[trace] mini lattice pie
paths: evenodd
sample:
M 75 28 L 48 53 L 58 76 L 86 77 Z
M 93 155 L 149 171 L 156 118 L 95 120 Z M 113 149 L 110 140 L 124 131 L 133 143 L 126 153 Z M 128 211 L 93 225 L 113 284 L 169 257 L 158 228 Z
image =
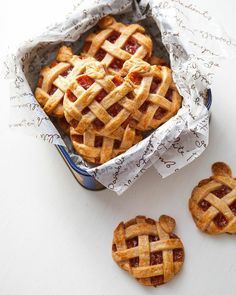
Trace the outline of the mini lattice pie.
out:
M 141 134 L 137 130 L 130 128 L 127 124 L 122 140 L 119 140 L 108 137 L 99 136 L 92 133 L 88 131 L 83 133 L 83 135 L 77 133 L 71 126 L 70 132 L 71 140 L 76 151 L 79 154 L 87 161 L 91 163 L 98 164 L 102 164 L 106 162 L 124 152 L 132 146 L 142 140 Z
M 73 55 L 72 50 L 68 47 L 64 46 L 60 48 L 55 61 L 41 69 L 38 85 L 35 91 L 35 96 L 38 101 L 41 105 L 46 113 L 52 116 L 57 117 L 63 117 L 64 115 L 63 102 L 64 94 L 67 89 L 70 82 L 77 75 L 76 71 L 77 67 L 73 68 L 78 64 L 82 63 L 82 60 L 79 56 Z
M 165 283 L 172 279 L 180 270 L 184 261 L 184 250 L 182 242 L 176 235 L 172 233 L 175 227 L 175 220 L 168 216 L 162 215 L 158 221 L 143 216 L 139 216 L 125 223 L 121 222 L 114 231 L 112 250 L 112 255 L 115 262 L 123 269 L 127 271 L 142 284 L 148 286 L 157 286 Z
M 124 65 L 124 71 L 128 72 L 126 79 L 131 82 L 134 88 L 134 97 L 139 97 L 138 109 L 132 114 L 132 119 L 129 124 L 133 127 L 143 131 L 157 128 L 175 115 L 181 106 L 182 99 L 173 81 L 171 69 L 165 66 L 161 66 L 151 65 L 139 59 L 128 60 Z
M 87 58 L 78 70 L 79 74 L 76 78 L 70 85 L 67 90 L 64 97 L 64 104 L 65 116 L 68 121 L 78 133 L 82 134 L 87 131 L 103 136 L 108 136 L 117 139 L 122 140 L 125 129 L 127 125 L 130 115 L 136 111 L 139 104 L 138 100 L 142 98 L 134 98 L 132 91 L 133 87 L 130 82 L 120 76 L 108 75 L 104 67 L 100 62 L 96 61 L 92 58 Z
M 117 22 L 113 17 L 107 16 L 100 20 L 98 25 L 102 30 L 97 33 L 92 33 L 87 37 L 84 49 L 84 52 L 89 55 L 95 57 L 95 59 L 101 62 L 106 65 L 109 71 L 113 74 L 122 74 L 122 70 L 124 62 L 132 57 L 136 57 L 147 60 L 151 56 L 152 50 L 152 41 L 150 37 L 145 33 L 145 29 L 141 26 L 137 24 L 131 24 L 127 25 L 122 23 Z
M 195 222 L 199 229 L 209 234 L 218 234 L 225 233 L 236 234 L 236 180 L 232 177 L 232 173 L 230 167 L 224 163 L 218 162 L 212 165 L 213 176 L 200 182 L 197 187 L 194 188 L 192 195 L 189 201 L 189 208 Z

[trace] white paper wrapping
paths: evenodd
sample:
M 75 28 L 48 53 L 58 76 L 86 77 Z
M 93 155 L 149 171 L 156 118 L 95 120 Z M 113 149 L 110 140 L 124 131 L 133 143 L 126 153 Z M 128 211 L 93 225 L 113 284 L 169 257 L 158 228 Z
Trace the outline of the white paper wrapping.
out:
M 44 34 L 24 43 L 14 54 L 10 55 L 6 64 L 7 72 L 6 76 L 10 83 L 11 127 L 21 130 L 51 143 L 59 145 L 66 145 L 71 156 L 78 166 L 83 168 L 105 186 L 118 194 L 122 193 L 136 181 L 150 166 L 154 165 L 159 174 L 163 177 L 170 175 L 195 159 L 204 151 L 208 144 L 209 120 L 209 113 L 204 104 L 206 96 L 206 91 L 210 86 L 213 77 L 220 64 L 221 59 L 227 56 L 236 45 L 221 29 L 213 20 L 207 11 L 196 7 L 189 2 L 180 0 L 168 0 L 164 1 L 152 0 L 135 1 L 127 0 L 91 0 L 81 2 L 76 5 L 73 12 L 68 15 L 63 23 L 58 23 L 48 28 Z M 142 141 L 121 155 L 98 167 L 90 167 L 77 155 L 73 154 L 73 150 L 67 138 L 63 139 L 51 121 L 41 108 L 35 99 L 33 94 L 41 67 L 54 59 L 57 50 L 62 43 L 69 42 L 77 54 L 82 46 L 84 36 L 98 21 L 102 17 L 109 14 L 117 15 L 118 19 L 125 22 L 139 22 L 144 25 L 154 41 L 156 55 L 169 57 L 173 73 L 174 80 L 183 98 L 183 106 L 175 116 Z

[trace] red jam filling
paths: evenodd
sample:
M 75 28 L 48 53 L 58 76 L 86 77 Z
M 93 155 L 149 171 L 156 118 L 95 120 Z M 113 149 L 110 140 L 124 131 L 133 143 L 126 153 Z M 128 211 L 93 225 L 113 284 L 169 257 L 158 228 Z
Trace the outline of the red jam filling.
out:
M 94 79 L 93 79 L 86 75 L 82 76 L 81 76 L 76 79 L 79 84 L 86 90 L 94 83 Z
M 52 85 L 50 91 L 49 90 L 49 95 L 52 95 L 56 92 L 57 88 L 55 85 Z
M 107 109 L 107 112 L 113 117 L 115 117 L 123 108 L 122 106 L 117 103 L 115 103 L 115 104 L 111 106 L 111 107 Z
M 129 77 L 132 82 L 136 85 L 140 85 L 142 80 L 142 76 L 140 74 L 136 72 L 131 72 L 133 73 L 130 73 Z
M 107 94 L 107 92 L 103 89 L 102 89 L 95 98 L 97 102 L 98 100 L 98 102 L 102 101 L 102 100 Z
M 67 77 L 70 72 L 72 71 L 72 67 L 69 67 L 68 69 L 61 74 L 61 76 L 66 77 Z
M 132 267 L 138 267 L 139 265 L 139 257 L 134 257 L 136 258 L 133 258 L 129 260 L 131 268 Z
M 134 38 L 130 37 L 127 41 L 123 47 L 123 49 L 132 55 L 135 53 L 140 46 L 136 40 Z
M 132 120 L 131 117 L 128 117 L 122 124 L 121 126 L 124 128 L 128 127 L 127 126 L 127 124 L 128 126 L 131 120 Z M 137 131 L 136 129 L 136 133 L 137 135 Z
M 203 199 L 204 200 L 201 200 L 198 204 L 198 205 L 203 211 L 207 211 L 210 206 L 211 208 L 211 205 L 208 201 Z
M 128 92 L 130 93 L 126 94 L 126 98 L 127 97 L 132 100 L 134 99 L 134 95 L 133 92 Z
M 79 143 L 83 143 L 83 136 L 81 135 L 72 135 L 72 140 L 78 142 Z
M 145 101 L 140 108 L 139 107 L 140 112 L 145 113 L 148 108 L 149 104 L 149 102 Z
M 150 281 L 151 279 L 151 284 L 154 286 L 156 286 L 164 284 L 164 275 L 161 275 L 157 276 L 151 277 Z
M 155 265 L 164 263 L 163 262 L 163 260 L 162 251 L 158 251 L 156 252 L 152 252 L 150 255 L 150 265 Z
M 128 249 L 131 248 L 139 246 L 138 245 L 138 237 L 134 237 L 134 238 L 126 240 L 126 244 Z
M 94 146 L 97 147 L 101 147 L 103 143 L 103 137 L 101 136 L 97 136 L 95 139 L 95 141 Z
M 217 226 L 221 228 L 225 227 L 228 223 L 228 221 L 224 215 L 220 212 L 220 213 L 217 214 L 213 220 L 213 221 L 215 224 Z
M 159 240 L 159 237 L 155 235 L 149 235 L 149 242 L 154 242 Z
M 107 39 L 109 42 L 114 43 L 115 43 L 115 42 L 119 37 L 121 34 L 119 32 L 115 31 L 113 31 L 109 37 Z
M 102 61 L 104 58 L 106 54 L 106 50 L 105 52 L 104 50 L 100 48 L 95 55 L 95 59 L 99 61 Z
M 155 113 L 153 118 L 157 120 L 159 120 L 163 118 L 168 112 L 168 111 L 160 107 L 159 107 Z
M 157 78 L 153 78 L 150 89 L 150 93 L 154 94 L 155 93 L 156 93 L 161 83 L 161 79 Z
M 67 95 L 68 99 L 72 102 L 74 102 L 78 99 L 77 98 L 73 93 L 72 91 L 68 89 L 67 91 Z
M 137 247 L 138 245 L 138 237 L 134 237 L 134 238 L 126 240 L 126 244 L 128 249 L 130 248 Z M 129 260 L 131 267 L 138 267 L 139 265 L 139 257 L 134 257 L 136 258 L 133 258 Z
M 82 113 L 83 115 L 87 114 L 90 110 L 89 107 L 85 107 L 87 108 L 83 109 Z
M 100 120 L 97 118 L 93 121 L 93 124 L 94 128 L 98 130 L 102 128 L 103 126 L 104 128 L 104 123 Z
M 170 101 L 172 101 L 173 90 L 172 89 L 168 89 L 167 94 L 166 92 L 165 98 L 169 100 Z
M 116 58 L 115 58 L 110 65 L 111 68 L 115 70 L 119 70 L 123 67 L 124 61 L 120 59 Z
M 122 77 L 118 76 L 114 76 L 112 80 L 114 84 L 118 87 L 119 86 L 123 83 L 124 79 Z
M 119 140 L 115 140 L 114 143 L 114 149 L 119 149 L 120 145 L 120 141 Z
M 226 195 L 232 191 L 232 189 L 225 185 L 222 185 L 221 187 L 213 191 L 212 190 L 212 194 L 213 194 L 219 198 L 222 198 Z
M 236 199 L 229 207 L 232 211 L 235 216 L 236 216 Z
M 184 253 L 183 249 L 174 249 L 173 252 L 173 261 L 176 262 L 182 262 L 184 257 Z

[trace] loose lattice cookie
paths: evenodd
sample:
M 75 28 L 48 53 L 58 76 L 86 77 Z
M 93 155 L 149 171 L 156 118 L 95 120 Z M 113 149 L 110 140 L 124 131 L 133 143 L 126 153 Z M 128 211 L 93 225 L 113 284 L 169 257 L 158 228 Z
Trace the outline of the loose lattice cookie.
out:
M 213 176 L 200 182 L 197 187 L 194 188 L 192 195 L 189 201 L 189 208 L 195 222 L 199 229 L 209 234 L 218 234 L 225 233 L 236 234 L 236 180 L 232 177 L 232 173 L 230 167 L 224 163 L 218 162 L 212 165 Z
M 147 59 L 151 56 L 152 50 L 152 41 L 150 37 L 145 33 L 145 29 L 141 26 L 137 24 L 131 24 L 127 25 L 122 23 L 117 22 L 113 17 L 107 16 L 100 20 L 98 24 L 102 31 L 95 33 L 91 33 L 87 38 L 85 42 L 84 52 L 89 55 L 95 57 L 96 60 L 100 61 L 107 66 L 109 71 L 113 74 L 122 74 L 122 68 L 125 61 L 133 57 L 137 57 L 143 59 Z
M 138 101 L 137 110 L 132 115 L 133 120 L 130 121 L 130 125 L 133 127 L 143 131 L 157 128 L 175 115 L 181 106 L 182 99 L 173 81 L 171 69 L 165 66 L 161 66 L 151 65 L 139 59 L 132 59 L 124 63 L 124 71 L 128 73 L 126 79 L 134 86 L 134 96 Z
M 57 117 L 64 117 L 63 102 L 64 94 L 67 89 L 70 82 L 77 74 L 77 65 L 83 62 L 81 58 L 75 55 L 73 55 L 72 50 L 68 47 L 64 46 L 60 48 L 55 61 L 50 64 L 51 65 L 46 66 L 41 70 L 39 79 L 38 86 L 35 91 L 35 96 L 37 100 L 41 105 L 46 113 L 52 116 Z
M 142 136 L 138 132 L 137 130 L 130 128 L 127 124 L 122 140 L 113 139 L 109 137 L 105 137 L 96 135 L 88 131 L 84 132 L 83 135 L 77 133 L 71 126 L 70 130 L 70 134 L 71 140 L 76 151 L 80 155 L 87 161 L 91 163 L 98 164 L 102 164 L 106 162 L 124 152 L 132 146 L 142 140 Z
M 175 227 L 175 220 L 168 216 L 162 215 L 158 221 L 143 216 L 139 216 L 125 223 L 121 222 L 114 231 L 112 250 L 112 255 L 115 262 L 123 269 L 127 271 L 142 284 L 148 286 L 157 286 L 165 283 L 172 279 L 180 270 L 184 261 L 184 250 L 182 242 L 176 235 L 172 233 Z

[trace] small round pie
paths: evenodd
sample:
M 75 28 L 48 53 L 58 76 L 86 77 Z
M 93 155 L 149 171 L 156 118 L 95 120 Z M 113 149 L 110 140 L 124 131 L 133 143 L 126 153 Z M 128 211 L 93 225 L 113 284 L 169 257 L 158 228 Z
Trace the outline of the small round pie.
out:
M 133 57 L 136 57 L 147 60 L 151 55 L 152 51 L 152 41 L 150 37 L 145 33 L 145 29 L 138 24 L 131 24 L 127 25 L 116 21 L 112 16 L 106 16 L 99 21 L 98 25 L 102 30 L 96 33 L 92 33 L 87 37 L 85 41 L 84 52 L 88 55 L 93 57 L 107 66 L 109 72 L 113 74 L 121 74 L 123 65 L 125 61 Z
M 122 140 L 130 115 L 135 112 L 139 103 L 137 99 L 134 98 L 132 93 L 133 87 L 130 82 L 121 77 L 108 74 L 102 64 L 90 57 L 85 59 L 78 70 L 78 75 L 70 84 L 65 94 L 63 103 L 65 114 L 65 118 L 76 131 L 81 134 L 87 131 L 99 135 L 107 137 L 111 137 Z
M 112 256 L 115 262 L 123 269 L 127 271 L 142 284 L 146 286 L 157 286 L 168 282 L 179 272 L 182 267 L 184 260 L 184 248 L 181 241 L 173 232 L 176 224 L 174 219 L 163 214 L 158 221 L 143 216 L 139 216 L 125 223 L 121 222 L 117 227 L 114 232 L 112 248 Z
M 167 121 L 177 113 L 180 108 L 182 103 L 182 99 L 173 81 L 171 68 L 164 66 L 151 65 L 144 61 L 139 59 L 132 59 L 124 63 L 124 70 L 127 74 L 126 79 L 134 86 L 134 98 L 143 97 L 139 101 L 138 109 L 132 114 L 132 119 L 129 124 L 133 127 L 143 131 L 155 129 Z
M 189 203 L 189 208 L 193 218 L 197 226 L 200 230 L 209 234 L 220 234 L 225 233 L 236 234 L 236 180 L 232 176 L 231 168 L 226 164 L 222 162 L 216 162 L 212 167 L 213 176 L 207 179 L 202 180 L 193 190 Z

